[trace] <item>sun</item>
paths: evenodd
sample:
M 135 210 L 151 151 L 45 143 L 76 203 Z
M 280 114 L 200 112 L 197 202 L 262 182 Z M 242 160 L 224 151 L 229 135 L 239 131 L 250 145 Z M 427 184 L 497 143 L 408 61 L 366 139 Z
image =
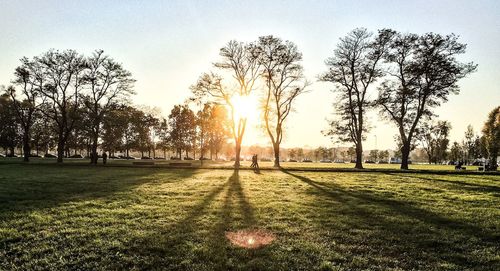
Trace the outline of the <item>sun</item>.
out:
M 240 119 L 255 119 L 259 116 L 258 105 L 257 100 L 255 96 L 251 95 L 240 95 L 236 94 L 231 99 L 231 103 L 234 109 L 234 116 L 236 121 Z

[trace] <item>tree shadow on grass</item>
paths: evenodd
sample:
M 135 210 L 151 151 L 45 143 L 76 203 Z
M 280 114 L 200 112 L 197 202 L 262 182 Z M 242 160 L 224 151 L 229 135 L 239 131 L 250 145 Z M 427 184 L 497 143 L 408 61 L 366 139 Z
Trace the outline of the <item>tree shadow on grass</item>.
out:
M 81 167 L 53 167 L 16 165 L 3 172 L 3 176 L 0 176 L 0 217 L 5 221 L 13 217 L 20 217 L 26 213 L 55 207 L 70 202 L 78 202 L 106 198 L 115 197 L 121 193 L 129 191 L 143 184 L 156 181 L 165 182 L 181 181 L 194 174 L 196 170 L 173 170 L 167 171 L 160 169 L 127 168 Z M 163 179 L 158 180 L 158 173 Z
M 192 207 L 184 218 L 156 231 L 148 236 L 133 240 L 130 245 L 130 252 L 136 257 L 142 258 L 147 264 L 141 266 L 141 269 L 158 268 L 182 270 L 191 269 L 223 270 L 230 269 L 236 264 L 243 259 L 251 260 L 253 254 L 231 246 L 225 236 L 226 231 L 252 227 L 256 225 L 256 221 L 253 208 L 248 199 L 242 186 L 238 170 L 234 170 L 232 174 L 223 184 L 217 185 Z M 237 257 L 239 261 L 234 261 L 233 257 Z
M 336 216 L 343 216 L 348 232 L 353 232 L 352 236 L 339 233 L 337 237 L 350 245 L 367 245 L 367 251 L 356 251 L 360 254 L 372 258 L 374 253 L 379 255 L 371 259 L 396 259 L 397 264 L 391 263 L 384 263 L 395 268 L 411 269 L 420 266 L 425 269 L 430 267 L 437 268 L 443 263 L 449 263 L 459 268 L 476 268 L 486 266 L 492 266 L 486 270 L 494 270 L 494 266 L 499 266 L 498 261 L 483 258 L 476 255 L 479 248 L 488 250 L 498 248 L 499 237 L 498 233 L 469 223 L 449 218 L 416 206 L 409 202 L 385 197 L 365 191 L 355 191 L 346 189 L 332 182 L 322 183 L 315 181 L 310 178 L 292 172 L 284 171 L 283 172 L 311 186 L 317 193 L 313 193 L 330 202 L 334 201 L 341 204 L 342 210 L 335 210 L 335 206 L 321 206 L 318 202 L 314 204 L 322 214 L 322 216 L 334 221 Z M 353 236 L 358 230 L 362 230 L 361 236 Z
M 408 176 L 407 174 L 388 173 L 384 173 L 384 174 L 401 178 L 412 179 L 417 179 L 424 180 L 436 183 L 441 183 L 446 184 L 446 187 L 465 192 L 464 190 L 475 192 L 488 193 L 500 193 L 500 186 L 495 186 L 484 184 L 480 184 L 457 180 L 449 180 L 441 178 L 431 178 L 419 175 L 421 174 Z M 487 179 L 485 180 L 493 181 L 492 179 L 486 178 L 485 179 L 482 175 L 481 178 L 474 178 L 474 180 Z M 475 176 L 469 176 L 465 175 L 460 177 L 466 178 L 477 177 Z M 452 176 L 456 178 L 458 176 Z

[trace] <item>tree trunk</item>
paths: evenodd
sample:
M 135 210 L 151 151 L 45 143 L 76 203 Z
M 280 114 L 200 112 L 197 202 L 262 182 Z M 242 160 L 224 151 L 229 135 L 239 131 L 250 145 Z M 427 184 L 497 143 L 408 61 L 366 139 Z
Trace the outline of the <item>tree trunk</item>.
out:
M 91 156 L 91 164 L 95 164 L 96 165 L 98 161 L 97 147 L 98 137 L 98 133 L 96 132 L 93 136 L 91 150 L 92 155 Z
M 31 153 L 29 132 L 27 131 L 25 131 L 23 138 L 23 150 L 24 154 L 23 161 L 25 162 L 29 162 L 29 158 Z
M 237 170 L 240 166 L 240 159 L 241 147 L 241 143 L 239 142 L 238 141 L 235 147 L 235 161 L 234 166 Z
M 360 141 L 357 145 L 356 143 L 356 161 L 355 168 L 358 169 L 363 169 L 362 161 L 363 155 L 363 150 L 361 142 Z
M 274 167 L 280 168 L 280 153 L 279 144 L 275 143 L 277 144 L 273 144 L 274 156 L 275 160 L 274 161 Z
M 57 152 L 57 163 L 61 163 L 63 162 L 64 150 L 64 140 L 62 139 L 62 135 L 60 135 L 60 137 L 58 141 Z
M 408 164 L 410 149 L 410 143 L 408 142 L 409 143 L 404 143 L 401 150 L 402 154 L 402 160 L 400 169 L 408 170 Z

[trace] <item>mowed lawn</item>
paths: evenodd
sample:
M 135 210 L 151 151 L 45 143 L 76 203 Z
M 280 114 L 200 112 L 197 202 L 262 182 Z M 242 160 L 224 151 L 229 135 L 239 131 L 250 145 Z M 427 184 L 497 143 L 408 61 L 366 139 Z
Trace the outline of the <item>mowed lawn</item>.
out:
M 251 171 L 129 168 L 35 165 L 14 165 L 0 165 L 0 270 L 360 270 L 500 270 L 500 176 L 462 175 L 438 175 L 407 173 L 376 173 L 280 171 L 266 171 L 256 174 Z M 255 250 L 233 246 L 226 238 L 226 233 L 243 229 L 264 230 L 272 233 L 277 238 L 269 245 Z

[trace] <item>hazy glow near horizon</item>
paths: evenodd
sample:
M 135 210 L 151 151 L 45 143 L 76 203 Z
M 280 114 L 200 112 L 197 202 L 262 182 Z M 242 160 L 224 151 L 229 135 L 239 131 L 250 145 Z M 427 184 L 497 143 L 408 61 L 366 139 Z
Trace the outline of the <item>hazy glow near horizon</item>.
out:
M 271 34 L 296 43 L 304 57 L 303 64 L 307 78 L 314 82 L 310 92 L 297 99 L 296 112 L 289 116 L 283 146 L 338 146 L 320 133 L 326 128 L 325 118 L 331 117 L 334 96 L 330 91 L 334 86 L 316 81 L 317 76 L 325 70 L 324 60 L 331 55 L 339 39 L 355 27 L 365 27 L 372 31 L 383 28 L 392 28 L 399 31 L 416 33 L 435 32 L 443 34 L 454 33 L 460 35 L 460 41 L 468 44 L 467 52 L 463 57 L 463 61 L 473 61 L 479 64 L 478 71 L 460 82 L 461 94 L 453 97 L 436 111 L 440 119 L 450 121 L 453 127 L 451 134 L 452 140 L 461 140 L 467 125 L 472 124 L 479 131 L 489 111 L 500 104 L 500 90 L 497 83 L 500 72 L 500 1 L 282 1 L 84 1 L 0 1 L 2 24 L 0 28 L 0 84 L 7 85 L 13 77 L 14 71 L 22 56 L 33 57 L 51 48 L 62 49 L 74 49 L 87 54 L 96 49 L 102 49 L 132 72 L 137 81 L 135 103 L 159 107 L 166 117 L 174 104 L 183 103 L 190 95 L 189 86 L 196 82 L 199 75 L 210 70 L 212 63 L 218 60 L 219 48 L 232 39 L 251 42 L 262 35 Z M 380 119 L 375 111 L 368 115 L 373 127 L 365 143 L 365 149 L 378 148 L 395 148 L 393 136 L 397 131 L 393 126 Z M 260 127 L 258 115 L 251 119 L 243 144 L 268 144 L 267 136 Z

